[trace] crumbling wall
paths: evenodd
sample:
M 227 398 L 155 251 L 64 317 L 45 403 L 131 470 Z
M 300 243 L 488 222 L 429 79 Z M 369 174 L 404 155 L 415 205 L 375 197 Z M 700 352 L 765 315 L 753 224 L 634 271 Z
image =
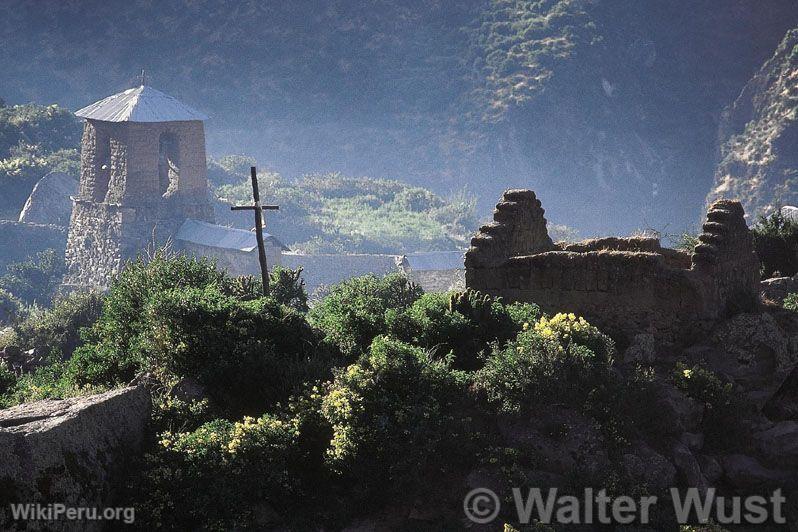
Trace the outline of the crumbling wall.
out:
M 494 221 L 481 227 L 476 236 L 472 238 L 471 247 L 465 258 L 467 268 L 481 268 L 501 264 L 511 257 L 538 253 L 556 249 L 546 229 L 546 221 L 541 204 L 531 190 L 507 190 L 494 211 Z
M 701 242 L 692 258 L 684 252 L 663 249 L 656 238 L 604 238 L 573 244 L 548 245 L 547 236 L 540 236 L 541 220 L 545 231 L 544 213 L 531 191 L 508 191 L 494 212 L 494 223 L 482 229 L 472 240 L 472 247 L 466 254 L 466 286 L 514 301 L 536 302 L 546 312 L 573 312 L 585 317 L 623 343 L 629 342 L 637 334 L 648 333 L 665 342 L 680 343 L 706 331 L 714 320 L 739 301 L 742 307 L 749 296 L 755 297 L 758 286 L 758 264 L 739 202 L 725 202 L 712 206 Z M 518 204 L 517 197 L 527 200 L 523 207 L 499 208 L 509 203 Z M 520 248 L 498 243 L 525 242 Z M 512 256 L 506 257 L 501 255 L 502 249 L 509 249 Z M 514 231 L 523 232 L 522 239 L 509 234 Z M 500 240 L 493 239 L 494 235 L 502 235 Z M 530 253 L 530 247 L 538 249 Z

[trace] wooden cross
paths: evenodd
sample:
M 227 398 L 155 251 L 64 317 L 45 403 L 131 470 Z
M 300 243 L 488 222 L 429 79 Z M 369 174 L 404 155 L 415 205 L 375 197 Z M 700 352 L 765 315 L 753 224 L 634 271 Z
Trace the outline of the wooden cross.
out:
M 251 177 L 253 193 L 254 205 L 246 206 L 232 206 L 231 211 L 252 210 L 255 212 L 255 226 L 256 236 L 259 254 L 259 259 L 261 270 L 264 296 L 268 296 L 270 291 L 269 286 L 269 275 L 263 235 L 263 219 L 262 210 L 279 210 L 279 206 L 275 205 L 260 205 L 260 201 L 258 184 L 256 171 L 256 167 L 251 167 Z

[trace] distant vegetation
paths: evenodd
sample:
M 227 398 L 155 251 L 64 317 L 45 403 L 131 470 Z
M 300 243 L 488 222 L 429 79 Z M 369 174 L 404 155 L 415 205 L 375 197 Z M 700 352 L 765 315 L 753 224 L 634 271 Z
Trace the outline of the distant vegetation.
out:
M 280 212 L 267 214 L 267 229 L 295 251 L 322 252 L 400 253 L 414 251 L 463 249 L 478 224 L 475 213 L 476 199 L 463 192 L 446 199 L 424 188 L 411 186 L 395 180 L 347 177 L 337 173 L 308 175 L 289 181 L 274 173 L 260 172 L 259 177 L 262 198 L 266 201 L 280 204 Z M 209 179 L 220 197 L 234 204 L 250 204 L 252 195 L 248 168 L 256 164 L 254 159 L 238 156 L 231 156 L 209 161 Z M 237 224 L 242 219 L 230 219 Z
M 783 276 L 792 276 L 798 273 L 798 223 L 789 217 L 784 215 L 780 209 L 768 217 L 760 216 L 757 222 L 752 229 L 754 238 L 755 249 L 762 263 L 762 272 L 763 278 L 768 278 L 777 273 Z
M 78 147 L 80 142 L 81 128 L 79 122 L 70 111 L 56 105 L 44 106 L 32 104 L 11 106 L 4 106 L 0 100 L 0 191 L 0 213 L 17 214 L 36 182 L 47 173 L 54 170 L 64 171 L 77 177 L 79 172 L 79 158 Z

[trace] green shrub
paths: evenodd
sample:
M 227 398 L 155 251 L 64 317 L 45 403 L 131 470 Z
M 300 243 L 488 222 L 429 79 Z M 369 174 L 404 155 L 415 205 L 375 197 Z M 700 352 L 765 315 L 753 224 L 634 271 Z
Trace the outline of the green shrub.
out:
M 301 276 L 302 268 L 293 269 L 276 266 L 270 272 L 270 295 L 279 303 L 304 313 L 308 312 L 308 298 L 304 283 Z M 241 300 L 250 300 L 262 297 L 263 291 L 262 280 L 258 277 L 247 275 L 231 279 L 231 286 L 228 292 Z
M 322 412 L 334 431 L 327 453 L 328 466 L 342 477 L 342 482 L 355 490 L 355 497 L 366 497 L 411 486 L 418 486 L 429 475 L 440 474 L 442 468 L 456 464 L 459 459 L 470 459 L 474 451 L 468 448 L 471 433 L 467 419 L 460 416 L 467 389 L 466 381 L 450 370 L 446 361 L 432 360 L 423 350 L 398 341 L 382 337 L 374 340 L 367 357 L 339 372 L 323 400 Z
M 783 307 L 788 310 L 795 312 L 798 312 L 798 293 L 790 293 L 785 298 L 783 302 Z
M 6 273 L 0 278 L 0 287 L 26 303 L 35 304 L 49 307 L 66 270 L 63 256 L 59 254 L 54 250 L 46 250 L 22 262 L 9 264 L 6 269 Z
M 21 304 L 19 300 L 6 290 L 0 288 L 0 325 L 7 325 L 13 323 L 18 319 L 21 309 Z
M 533 304 L 519 304 L 505 305 L 499 300 L 470 290 L 465 292 L 425 294 L 406 309 L 389 309 L 386 314 L 386 322 L 391 335 L 404 341 L 444 355 L 450 352 L 454 354 L 453 366 L 460 369 L 476 369 L 482 365 L 480 354 L 495 342 L 504 343 L 522 330 L 523 324 L 537 318 L 540 310 Z
M 331 359 L 319 345 L 319 339 L 301 314 L 267 297 L 245 302 L 220 293 L 216 287 L 174 289 L 155 296 L 145 312 L 150 328 L 144 345 L 148 365 L 155 370 L 164 370 L 174 376 L 192 378 L 203 386 L 213 401 L 235 415 L 262 413 L 267 405 L 288 397 L 302 383 L 330 376 Z
M 575 406 L 583 406 L 591 390 L 608 380 L 614 351 L 611 340 L 581 318 L 570 315 L 559 314 L 551 319 L 543 318 L 533 326 L 529 326 L 503 349 L 496 349 L 486 361 L 485 366 L 476 375 L 477 387 L 485 393 L 489 402 L 506 412 L 518 412 L 531 407 L 538 401 L 561 402 Z
M 45 399 L 60 399 L 70 397 L 100 393 L 108 389 L 102 386 L 79 385 L 68 376 L 66 363 L 54 360 L 49 363 L 36 369 L 30 373 L 22 374 L 7 391 L 4 397 L 0 398 L 0 402 L 8 406 Z
M 404 310 L 422 295 L 423 291 L 400 274 L 390 274 L 381 278 L 373 275 L 350 279 L 332 287 L 326 297 L 309 311 L 308 318 L 311 324 L 323 331 L 328 341 L 337 347 L 350 361 L 366 351 L 374 338 L 387 331 L 386 313 L 389 309 Z
M 96 322 L 102 310 L 103 296 L 98 293 L 75 293 L 57 300 L 51 309 L 36 309 L 25 319 L 14 326 L 11 342 L 22 350 L 37 349 L 45 349 L 52 354 L 62 358 L 69 358 L 80 343 L 80 334 L 82 329 L 90 326 Z
M 301 276 L 302 272 L 302 268 L 295 269 L 285 268 L 277 266 L 270 273 L 270 282 L 271 296 L 280 303 L 300 312 L 306 313 L 309 310 L 308 305 L 308 296 L 305 287 L 305 283 Z
M 768 217 L 761 216 L 752 229 L 756 251 L 762 264 L 762 273 L 764 278 L 772 277 L 777 272 L 784 276 L 792 276 L 798 273 L 798 223 L 783 215 L 779 209 L 774 214 Z
M 729 451 L 737 449 L 745 445 L 748 432 L 739 421 L 749 407 L 734 387 L 733 383 L 725 382 L 711 371 L 699 365 L 688 366 L 682 363 L 678 363 L 673 375 L 674 384 L 689 397 L 695 400 L 705 407 L 701 424 L 705 438 L 705 445 L 707 449 L 719 451 Z
M 283 521 L 300 529 L 310 528 L 305 522 L 318 524 L 323 521 L 322 511 L 327 507 L 336 512 L 340 498 L 332 488 L 324 463 L 324 452 L 332 433 L 320 414 L 321 395 L 319 387 L 315 387 L 291 399 L 281 415 L 266 414 L 257 419 L 248 417 L 238 422 L 215 420 L 195 427 L 161 432 L 131 483 L 129 491 L 137 509 L 137 522 L 143 529 L 202 530 L 260 529 L 276 525 L 269 518 Z M 165 410 L 184 410 L 187 405 L 178 401 Z M 195 412 L 204 407 L 194 405 Z
M 233 282 L 222 272 L 218 271 L 211 261 L 171 254 L 161 249 L 149 260 L 140 259 L 129 264 L 112 283 L 99 319 L 86 333 L 86 344 L 76 350 L 70 363 L 70 372 L 79 383 L 112 386 L 128 383 L 147 366 L 145 360 L 145 348 L 150 326 L 145 310 L 156 295 L 174 288 L 188 287 L 203 288 L 210 286 L 223 287 L 232 292 Z
M 146 495 L 146 500 L 136 505 L 141 511 L 145 528 L 182 530 L 191 529 L 216 530 L 251 529 L 268 524 L 259 521 L 258 509 L 278 507 L 297 498 L 299 489 L 298 478 L 291 474 L 291 465 L 299 463 L 304 458 L 298 440 L 298 426 L 290 420 L 286 421 L 267 415 L 258 419 L 248 418 L 236 423 L 222 420 L 212 421 L 191 432 L 179 434 L 163 434 L 159 443 L 162 449 L 148 457 L 147 472 L 137 486 L 138 496 Z
M 0 360 L 0 407 L 2 407 L 2 401 L 1 397 L 3 396 L 13 387 L 17 380 L 16 375 L 13 373 L 4 360 Z
M 606 379 L 610 368 L 589 348 L 575 344 L 565 346 L 555 339 L 544 337 L 534 331 L 528 331 L 521 334 L 502 349 L 495 350 L 487 359 L 483 368 L 477 372 L 475 378 L 477 389 L 484 393 L 488 403 L 501 412 L 516 413 L 529 410 L 540 401 L 551 403 L 561 402 L 573 406 L 583 405 L 591 389 Z
M 69 363 L 67 374 L 78 385 L 116 386 L 128 383 L 138 375 L 148 372 L 167 386 L 186 376 L 202 386 L 213 404 L 227 417 L 262 413 L 273 402 L 284 399 L 301 383 L 329 377 L 334 360 L 329 349 L 322 346 L 321 337 L 308 324 L 302 314 L 278 303 L 274 298 L 257 297 L 260 287 L 255 283 L 228 277 L 209 261 L 159 253 L 149 262 L 135 261 L 113 282 L 99 319 L 85 335 L 87 343 L 77 349 Z

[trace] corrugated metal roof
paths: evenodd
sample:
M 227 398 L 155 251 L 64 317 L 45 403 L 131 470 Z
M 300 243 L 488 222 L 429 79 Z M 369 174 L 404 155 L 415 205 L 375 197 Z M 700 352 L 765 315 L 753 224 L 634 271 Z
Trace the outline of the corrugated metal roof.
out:
M 188 219 L 182 224 L 175 239 L 214 248 L 229 249 L 250 252 L 257 249 L 257 239 L 254 232 L 217 225 L 192 219 Z M 290 250 L 273 236 L 264 232 L 264 241 L 287 251 Z
M 421 252 L 408 254 L 403 257 L 409 269 L 416 271 L 432 271 L 445 270 L 464 269 L 464 252 L 460 251 L 442 251 L 438 252 Z
M 78 117 L 111 122 L 158 122 L 181 121 L 205 121 L 208 117 L 184 104 L 175 98 L 148 86 L 143 85 L 113 95 L 92 104 L 79 110 L 75 113 Z

